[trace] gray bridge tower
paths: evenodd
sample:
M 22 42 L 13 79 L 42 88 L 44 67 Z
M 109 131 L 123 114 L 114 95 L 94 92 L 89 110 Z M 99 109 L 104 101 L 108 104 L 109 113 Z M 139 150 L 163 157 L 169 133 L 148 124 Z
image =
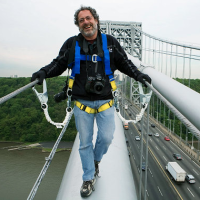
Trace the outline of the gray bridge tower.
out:
M 142 58 L 142 37 L 140 32 L 135 29 L 136 28 L 140 30 L 142 30 L 142 23 L 134 22 L 127 22 L 109 21 L 100 21 L 100 24 L 101 32 L 109 34 L 115 37 L 127 53 L 139 59 L 140 61 Z M 134 102 L 135 104 L 139 104 L 139 90 L 137 82 L 132 79 L 131 78 L 130 85 L 130 100 Z M 125 84 L 127 81 L 127 77 L 125 77 Z

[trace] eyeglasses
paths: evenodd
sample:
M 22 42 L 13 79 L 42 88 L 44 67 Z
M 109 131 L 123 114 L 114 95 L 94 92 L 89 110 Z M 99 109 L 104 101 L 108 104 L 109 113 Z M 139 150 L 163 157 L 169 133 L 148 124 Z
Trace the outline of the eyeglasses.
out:
M 92 19 L 92 16 L 87 16 L 84 18 L 82 18 L 78 20 L 79 23 L 83 23 L 85 19 L 88 21 Z

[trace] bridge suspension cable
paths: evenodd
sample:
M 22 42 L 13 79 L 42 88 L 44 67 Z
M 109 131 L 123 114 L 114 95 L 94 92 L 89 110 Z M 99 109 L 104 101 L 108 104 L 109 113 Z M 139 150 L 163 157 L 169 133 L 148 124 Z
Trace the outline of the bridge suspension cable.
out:
M 182 47 L 189 48 L 197 50 L 200 50 L 200 47 L 195 46 L 191 45 L 188 45 L 176 42 L 171 41 L 156 37 L 146 33 L 139 29 L 135 27 L 133 27 L 135 30 L 146 36 L 155 40 L 156 40 L 166 43 L 173 45 L 179 46 Z

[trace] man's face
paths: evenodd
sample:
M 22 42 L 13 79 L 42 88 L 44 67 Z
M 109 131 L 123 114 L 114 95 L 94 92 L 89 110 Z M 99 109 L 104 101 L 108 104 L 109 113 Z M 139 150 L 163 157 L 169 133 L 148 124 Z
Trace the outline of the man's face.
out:
M 82 34 L 86 39 L 91 40 L 96 38 L 97 34 L 97 29 L 98 31 L 97 24 L 97 20 L 95 19 L 94 18 L 89 10 L 82 10 L 84 11 L 80 11 L 78 15 L 78 19 L 79 29 Z

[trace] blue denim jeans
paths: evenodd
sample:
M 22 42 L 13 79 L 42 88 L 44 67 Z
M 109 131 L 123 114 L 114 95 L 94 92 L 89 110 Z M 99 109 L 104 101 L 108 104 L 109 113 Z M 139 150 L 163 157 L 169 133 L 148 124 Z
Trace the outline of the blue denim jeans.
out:
M 75 117 L 76 127 L 79 133 L 80 144 L 79 148 L 79 152 L 82 163 L 83 173 L 83 181 L 87 181 L 93 179 L 94 177 L 95 169 L 94 160 L 98 161 L 102 161 L 101 160 L 103 156 L 107 151 L 112 141 L 115 128 L 114 110 L 114 106 L 102 112 L 95 114 L 89 114 L 84 111 L 80 110 L 76 105 L 74 108 L 74 113 Z M 95 109 L 97 109 L 102 105 L 110 101 L 111 100 L 99 100 L 95 101 L 81 100 L 79 99 L 78 101 L 85 105 Z M 93 139 L 94 119 L 96 116 L 97 129 L 98 127 L 96 142 L 95 141 L 95 146 L 93 148 Z

